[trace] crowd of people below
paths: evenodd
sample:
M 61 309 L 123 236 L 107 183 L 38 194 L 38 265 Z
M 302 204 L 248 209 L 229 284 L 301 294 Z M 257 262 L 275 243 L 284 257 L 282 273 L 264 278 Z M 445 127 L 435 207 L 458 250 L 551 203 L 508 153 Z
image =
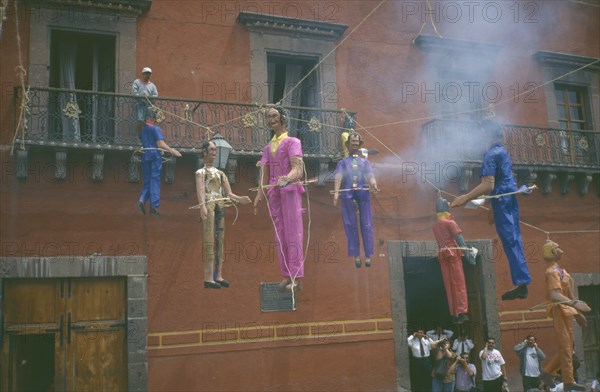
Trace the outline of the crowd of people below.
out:
M 474 392 L 482 390 L 486 392 L 508 392 L 508 377 L 505 366 L 506 362 L 504 356 L 496 347 L 495 338 L 488 338 L 480 351 L 472 351 L 475 347 L 473 340 L 461 329 L 454 338 L 454 332 L 439 326 L 431 330 L 418 329 L 407 338 L 411 359 L 411 383 L 413 391 L 452 392 Z M 515 355 L 519 362 L 519 368 L 522 380 L 522 391 L 529 392 L 564 392 L 577 389 L 566 389 L 559 374 L 553 375 L 551 383 L 543 380 L 543 368 L 541 364 L 546 358 L 534 335 L 528 335 L 523 341 L 514 346 Z M 590 387 L 593 392 L 600 392 L 600 371 Z M 573 364 L 575 381 L 579 382 L 577 371 L 580 365 L 577 357 L 573 352 Z M 471 359 L 479 359 L 481 374 L 478 378 L 478 370 Z M 481 379 L 481 384 L 477 383 L 477 378 Z

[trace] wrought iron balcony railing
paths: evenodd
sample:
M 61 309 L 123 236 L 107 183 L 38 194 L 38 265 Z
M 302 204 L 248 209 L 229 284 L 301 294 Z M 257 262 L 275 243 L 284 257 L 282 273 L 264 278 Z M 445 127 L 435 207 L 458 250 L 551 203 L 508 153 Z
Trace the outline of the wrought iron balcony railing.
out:
M 531 167 L 550 169 L 567 169 L 573 171 L 600 170 L 600 131 L 570 131 L 558 129 L 522 126 L 518 125 L 504 125 L 504 143 L 516 167 Z M 437 120 L 433 120 L 424 124 L 422 128 L 423 140 L 427 147 L 429 159 L 434 159 L 472 164 L 481 163 L 485 149 L 489 143 L 483 140 L 476 122 L 468 122 Z
M 51 88 L 32 88 L 27 89 L 23 128 L 17 131 L 17 141 L 30 145 L 45 145 L 110 150 L 134 149 L 140 147 L 136 127 L 138 109 L 150 105 L 145 98 L 120 94 Z M 210 136 L 206 127 L 215 133 L 220 133 L 234 148 L 233 155 L 259 155 L 270 138 L 270 132 L 266 125 L 265 106 L 247 103 L 215 102 L 156 97 L 151 100 L 153 105 L 159 108 L 158 119 L 168 144 L 185 152 L 197 150 Z M 319 158 L 333 158 L 340 155 L 341 142 L 340 135 L 345 116 L 343 111 L 301 107 L 288 107 L 290 114 L 290 133 L 302 140 L 304 156 Z M 14 96 L 15 106 L 15 119 L 19 115 L 22 99 L 22 89 L 16 87 Z M 355 114 L 348 112 L 351 117 Z

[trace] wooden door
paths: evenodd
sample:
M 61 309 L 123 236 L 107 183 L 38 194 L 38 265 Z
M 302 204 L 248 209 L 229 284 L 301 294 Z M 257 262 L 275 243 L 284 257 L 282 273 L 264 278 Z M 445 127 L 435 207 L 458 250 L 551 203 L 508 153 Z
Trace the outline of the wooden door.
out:
M 2 391 L 52 391 L 56 390 L 99 391 L 127 390 L 125 280 L 121 278 L 68 279 L 4 279 L 4 293 L 3 297 L 4 323 L 0 372 L 2 380 L 0 387 Z

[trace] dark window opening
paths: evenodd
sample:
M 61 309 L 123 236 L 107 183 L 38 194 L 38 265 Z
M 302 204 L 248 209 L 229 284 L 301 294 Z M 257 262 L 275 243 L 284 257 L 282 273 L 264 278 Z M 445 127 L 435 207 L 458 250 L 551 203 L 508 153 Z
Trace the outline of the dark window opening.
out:
M 311 72 L 317 64 L 317 59 L 308 57 L 273 54 L 268 54 L 267 60 L 269 95 L 269 101 L 273 103 L 281 102 L 284 106 L 311 108 L 320 108 L 319 94 L 320 90 L 318 83 L 317 70 Z M 318 153 L 319 149 L 321 136 L 319 132 L 313 132 L 309 129 L 308 122 L 314 117 L 320 120 L 320 115 L 315 111 L 295 109 L 290 109 L 289 128 L 290 134 L 299 138 L 302 143 L 303 153 Z
M 71 90 L 86 90 L 90 93 L 76 92 L 52 92 L 49 98 L 50 114 L 50 139 L 69 142 L 110 143 L 114 135 L 114 100 L 113 96 L 92 94 L 95 92 L 115 92 L 115 35 L 88 34 L 65 31 L 52 31 L 51 36 L 50 87 Z

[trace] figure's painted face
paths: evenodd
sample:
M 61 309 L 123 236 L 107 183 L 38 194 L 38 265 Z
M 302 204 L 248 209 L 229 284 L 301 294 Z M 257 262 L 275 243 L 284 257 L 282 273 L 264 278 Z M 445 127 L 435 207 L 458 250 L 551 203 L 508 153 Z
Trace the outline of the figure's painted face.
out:
M 284 119 L 282 119 L 282 117 L 280 113 L 274 108 L 270 108 L 267 112 L 267 124 L 270 129 L 276 132 L 281 129 L 283 128 Z
M 351 134 L 349 137 L 348 142 L 348 150 L 352 153 L 357 153 L 359 149 L 362 144 L 362 140 L 359 135 L 355 134 Z
M 543 257 L 545 260 L 550 261 L 557 261 L 561 259 L 563 253 L 564 253 L 558 244 L 552 241 L 548 240 L 542 247 Z
M 210 142 L 208 148 L 204 154 L 204 156 L 205 162 L 212 163 L 216 159 L 217 155 L 217 150 L 216 145 L 212 142 Z
M 142 72 L 142 77 L 143 81 L 147 83 L 150 80 L 151 74 L 150 72 L 144 72 L 143 74 Z

